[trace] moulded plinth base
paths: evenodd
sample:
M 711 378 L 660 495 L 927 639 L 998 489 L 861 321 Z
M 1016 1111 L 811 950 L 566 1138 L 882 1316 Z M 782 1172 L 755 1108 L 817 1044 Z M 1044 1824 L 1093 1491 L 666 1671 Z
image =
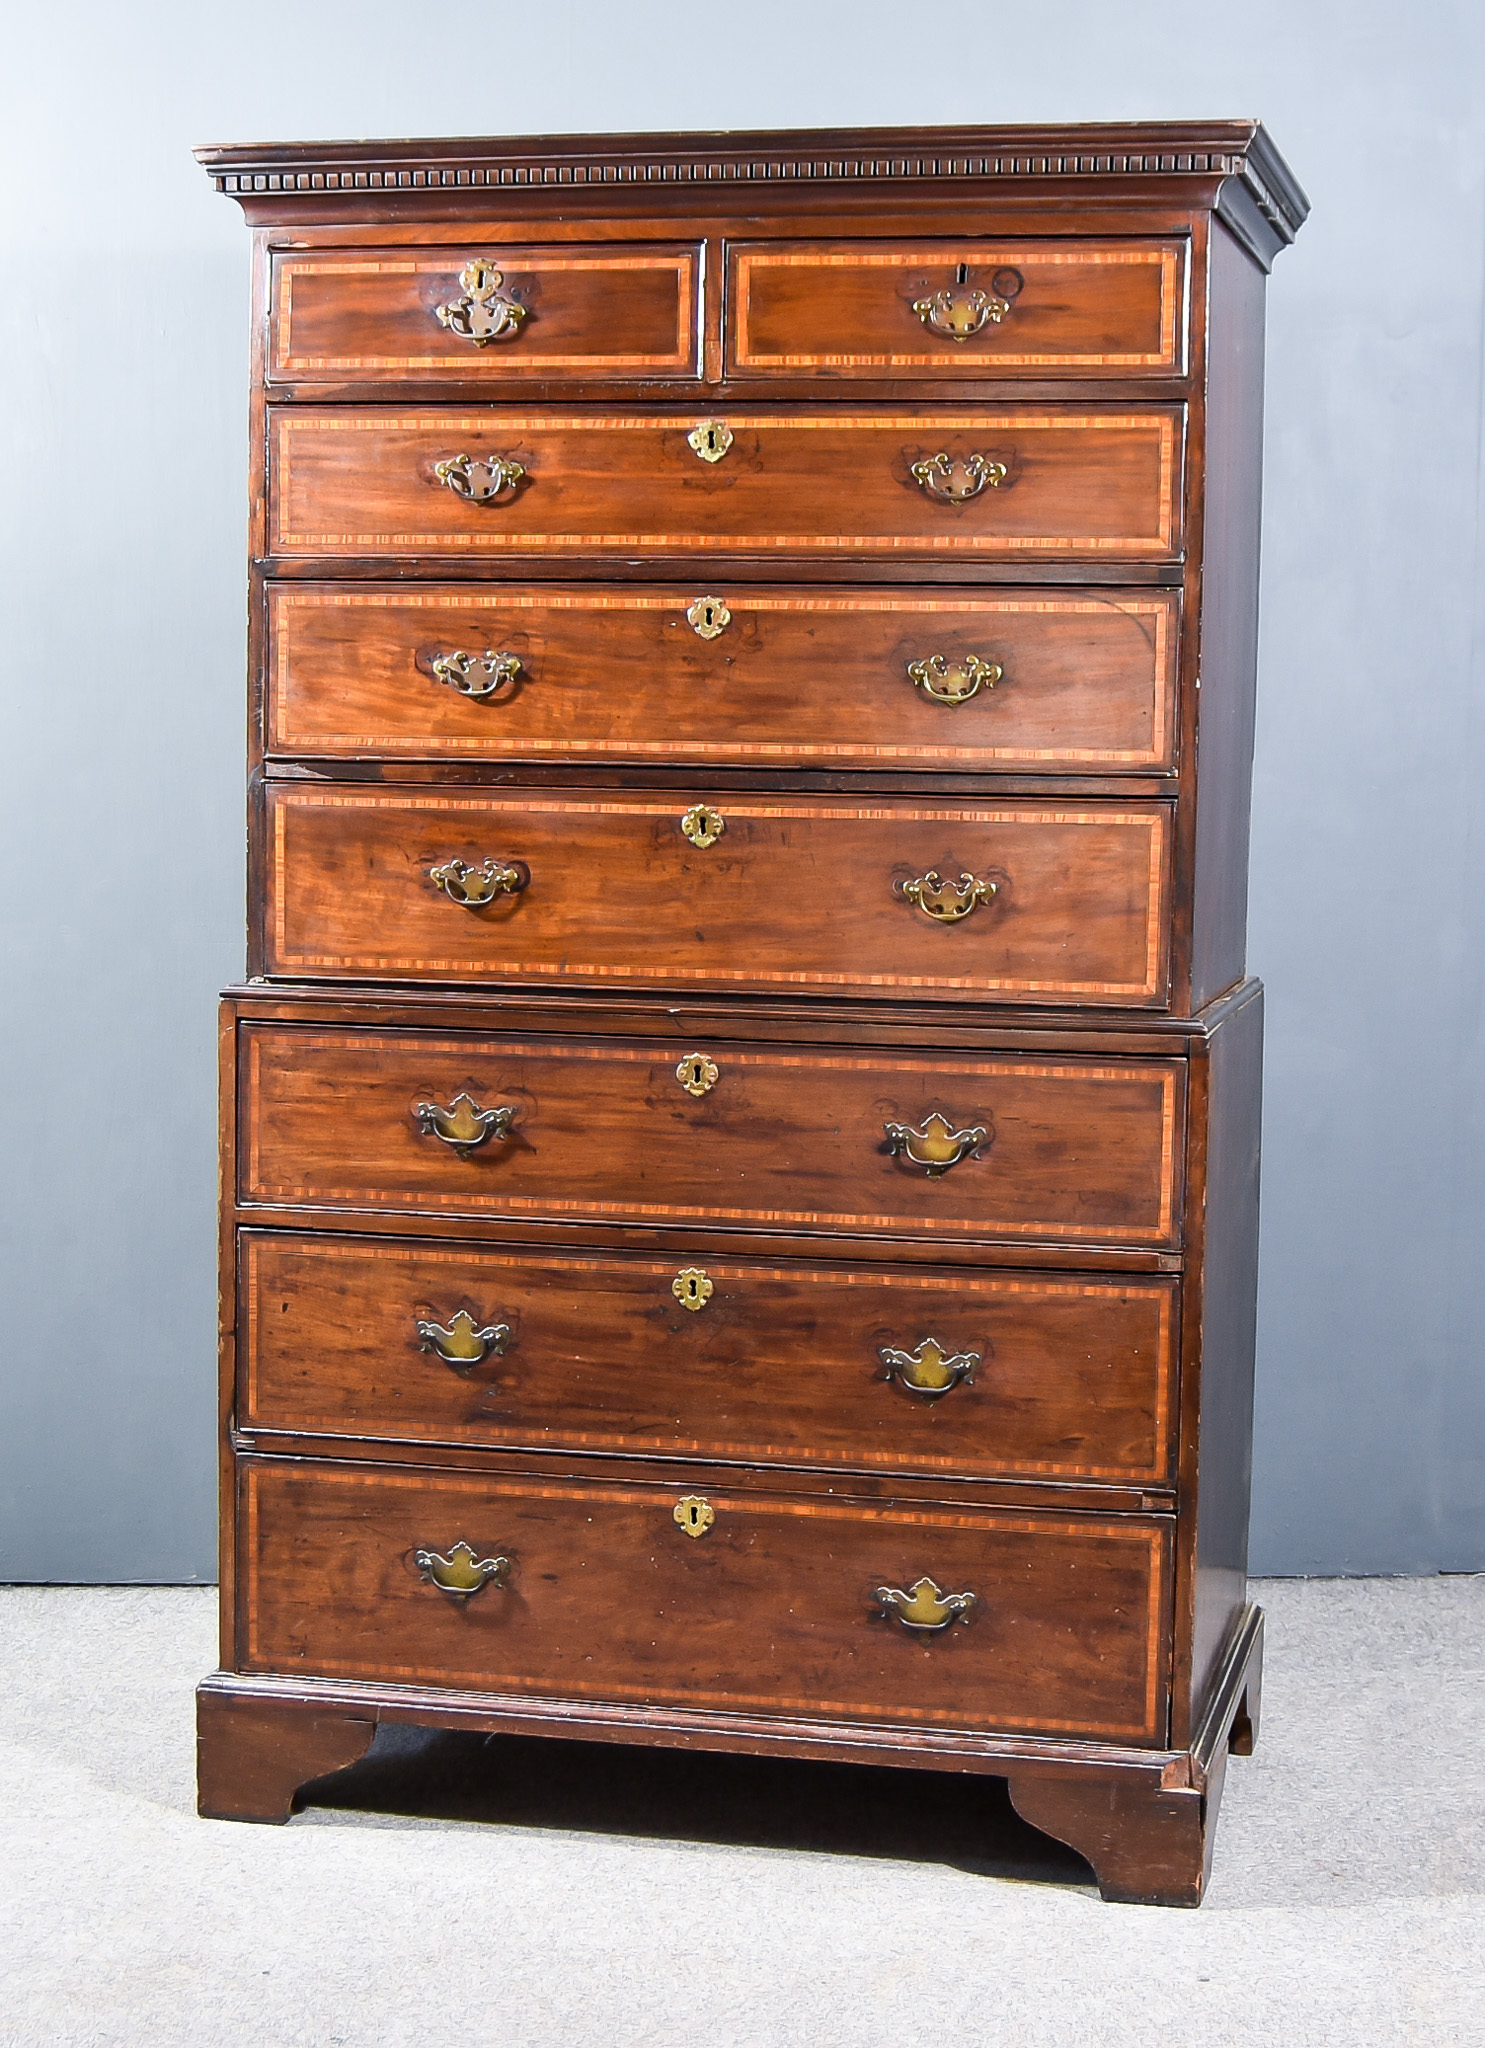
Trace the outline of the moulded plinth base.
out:
M 1027 1822 L 1071 1847 L 1091 1865 L 1105 1900 L 1188 1906 L 1199 1905 L 1208 1874 L 1227 1754 L 1252 1752 L 1261 1687 L 1262 1615 L 1250 1606 L 1234 1635 L 1201 1729 L 1190 1750 L 1156 1751 L 1018 1737 L 972 1736 L 886 1727 L 617 1707 L 337 1681 L 213 1674 L 198 1689 L 198 1805 L 205 1817 L 281 1823 L 289 1818 L 301 1787 L 363 1758 L 380 1723 L 551 1736 L 987 1774 L 1006 1778 L 1012 1803 Z

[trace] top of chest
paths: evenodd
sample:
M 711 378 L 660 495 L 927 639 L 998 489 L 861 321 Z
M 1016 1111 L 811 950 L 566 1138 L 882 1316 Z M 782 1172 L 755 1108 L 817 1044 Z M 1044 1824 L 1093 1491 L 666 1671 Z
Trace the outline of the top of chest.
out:
M 655 393 L 715 384 L 783 393 L 791 383 L 931 393 L 993 386 L 1177 384 L 1197 373 L 1205 238 L 1216 215 L 1264 268 L 1302 222 L 1308 203 L 1258 124 L 1229 122 L 1045 129 L 877 130 L 831 133 L 241 146 L 197 152 L 220 189 L 239 199 L 261 236 L 262 380 L 288 397 L 378 386 L 491 394 L 518 387 Z

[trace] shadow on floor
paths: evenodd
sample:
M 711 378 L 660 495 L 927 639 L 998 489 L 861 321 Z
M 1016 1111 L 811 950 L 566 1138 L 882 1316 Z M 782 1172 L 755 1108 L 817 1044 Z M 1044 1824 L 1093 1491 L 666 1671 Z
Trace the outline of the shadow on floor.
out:
M 844 1855 L 946 1865 L 969 1873 L 1087 1887 L 1094 1881 L 1084 1860 L 1019 1819 L 999 1779 L 921 1771 L 382 1726 L 362 1762 L 304 1788 L 300 1804 L 320 1809 Z

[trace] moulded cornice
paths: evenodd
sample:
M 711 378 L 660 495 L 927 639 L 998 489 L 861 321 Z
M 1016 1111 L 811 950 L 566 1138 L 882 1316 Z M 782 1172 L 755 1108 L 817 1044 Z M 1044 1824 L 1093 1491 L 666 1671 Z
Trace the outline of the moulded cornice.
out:
M 628 135 L 328 142 L 203 147 L 195 153 L 222 192 L 235 197 L 447 193 L 564 187 L 765 185 L 1151 179 L 1238 179 L 1281 243 L 1291 241 L 1310 209 L 1308 200 L 1260 123 L 1247 120 L 957 128 L 771 131 L 683 135 Z

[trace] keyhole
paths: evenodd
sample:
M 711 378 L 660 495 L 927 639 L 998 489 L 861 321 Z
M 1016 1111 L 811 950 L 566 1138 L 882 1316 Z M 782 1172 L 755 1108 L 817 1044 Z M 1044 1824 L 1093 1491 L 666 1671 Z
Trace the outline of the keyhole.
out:
M 689 1538 L 698 1539 L 705 1535 L 716 1519 L 715 1512 L 711 1504 L 702 1497 L 690 1496 L 678 1501 L 673 1509 L 673 1518 L 677 1525 Z
M 703 1269 L 687 1268 L 678 1273 L 672 1283 L 671 1292 L 678 1303 L 685 1309 L 692 1312 L 701 1312 L 710 1300 L 714 1291 L 713 1282 Z
M 732 445 L 733 437 L 731 430 L 725 421 L 713 420 L 699 423 L 687 437 L 688 443 L 695 454 L 705 462 L 714 463 L 720 460 Z
M 967 283 L 968 268 L 967 263 L 962 262 L 957 266 L 955 282 L 960 285 Z

